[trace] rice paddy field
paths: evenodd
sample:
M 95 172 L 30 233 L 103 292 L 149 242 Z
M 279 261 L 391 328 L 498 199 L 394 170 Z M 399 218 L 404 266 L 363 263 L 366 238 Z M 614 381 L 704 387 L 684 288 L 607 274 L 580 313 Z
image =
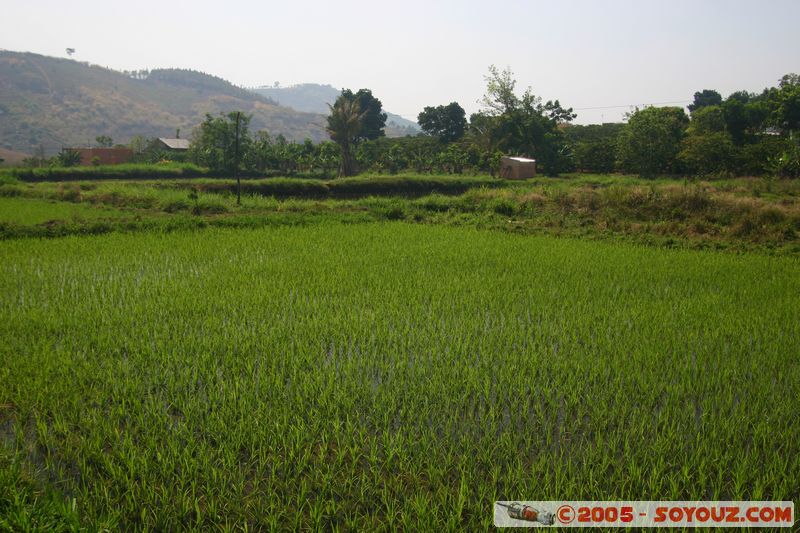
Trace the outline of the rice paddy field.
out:
M 800 493 L 800 260 L 791 256 L 673 249 L 402 222 L 375 222 L 235 229 L 210 227 L 200 231 L 143 232 L 0 241 L 0 530 L 366 530 L 485 530 L 492 526 L 494 500 L 797 500 Z
M 73 222 L 81 222 L 106 218 L 111 219 L 120 217 L 124 214 L 119 210 L 111 208 L 82 203 L 73 203 L 33 198 L 8 198 L 0 197 L 0 223 L 32 225 L 45 224 L 54 220 Z

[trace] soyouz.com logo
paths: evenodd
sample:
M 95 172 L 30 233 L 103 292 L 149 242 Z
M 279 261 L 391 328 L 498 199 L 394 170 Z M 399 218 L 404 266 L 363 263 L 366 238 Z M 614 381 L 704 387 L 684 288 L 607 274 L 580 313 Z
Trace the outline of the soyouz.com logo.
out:
M 795 524 L 794 503 L 790 501 L 496 501 L 494 507 L 494 524 L 498 527 L 633 527 L 747 527 L 768 528 L 791 527 Z

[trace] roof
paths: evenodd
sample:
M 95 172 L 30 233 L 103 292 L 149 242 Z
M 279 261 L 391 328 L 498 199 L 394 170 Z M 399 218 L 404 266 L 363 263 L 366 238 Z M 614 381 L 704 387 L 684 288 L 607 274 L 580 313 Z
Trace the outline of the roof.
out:
M 189 150 L 190 141 L 188 139 L 172 138 L 159 138 L 158 140 L 165 144 L 168 148 L 178 150 Z
M 522 157 L 504 157 L 507 159 L 518 162 L 525 163 L 535 163 L 535 159 L 526 158 Z

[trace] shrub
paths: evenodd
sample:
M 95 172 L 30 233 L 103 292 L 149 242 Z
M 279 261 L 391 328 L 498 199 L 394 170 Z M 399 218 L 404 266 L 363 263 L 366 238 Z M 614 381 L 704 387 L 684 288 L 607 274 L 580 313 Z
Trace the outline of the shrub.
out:
M 678 157 L 679 162 L 687 173 L 707 176 L 731 170 L 735 165 L 735 148 L 729 134 L 718 132 L 699 135 L 691 135 L 683 139 Z
M 491 202 L 491 208 L 495 213 L 506 216 L 512 216 L 517 213 L 518 207 L 510 198 L 504 197 L 498 197 Z
M 616 141 L 612 138 L 577 143 L 575 150 L 575 154 L 576 164 L 579 170 L 583 172 L 609 173 L 614 171 L 615 165 L 615 159 Z
M 778 155 L 771 157 L 768 162 L 768 167 L 771 172 L 778 176 L 784 177 L 795 178 L 800 177 L 800 144 L 796 143 L 790 143 L 783 152 Z
M 401 202 L 394 200 L 383 210 L 382 214 L 386 219 L 391 220 L 402 220 L 406 218 L 406 214 L 404 206 Z
M 736 170 L 743 175 L 750 175 L 759 176 L 767 174 L 771 171 L 770 162 L 781 156 L 789 147 L 789 142 L 783 139 L 772 136 L 762 136 L 756 143 L 744 145 L 737 150 L 735 154 L 736 162 Z

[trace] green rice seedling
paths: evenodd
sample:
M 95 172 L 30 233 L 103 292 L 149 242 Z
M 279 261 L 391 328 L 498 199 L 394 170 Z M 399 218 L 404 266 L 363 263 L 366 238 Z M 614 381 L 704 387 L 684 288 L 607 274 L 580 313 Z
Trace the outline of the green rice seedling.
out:
M 6 198 L 0 197 L 0 223 L 10 223 L 22 225 L 34 225 L 56 220 L 73 221 L 81 221 L 110 218 L 120 218 L 126 214 L 118 209 L 67 202 L 52 201 L 30 198 Z
M 371 224 L 324 224 L 251 230 L 209 228 L 202 232 L 143 233 L 0 241 L 0 406 L 0 447 L 0 505 L 18 517 L 9 528 L 29 527 L 25 517 L 44 516 L 53 523 L 115 529 L 487 529 L 495 499 L 795 499 L 800 491 L 800 431 L 794 421 L 800 384 L 796 349 L 800 335 L 800 264 L 794 258 L 665 249 L 393 222 Z M 276 201 L 245 198 L 244 209 Z

